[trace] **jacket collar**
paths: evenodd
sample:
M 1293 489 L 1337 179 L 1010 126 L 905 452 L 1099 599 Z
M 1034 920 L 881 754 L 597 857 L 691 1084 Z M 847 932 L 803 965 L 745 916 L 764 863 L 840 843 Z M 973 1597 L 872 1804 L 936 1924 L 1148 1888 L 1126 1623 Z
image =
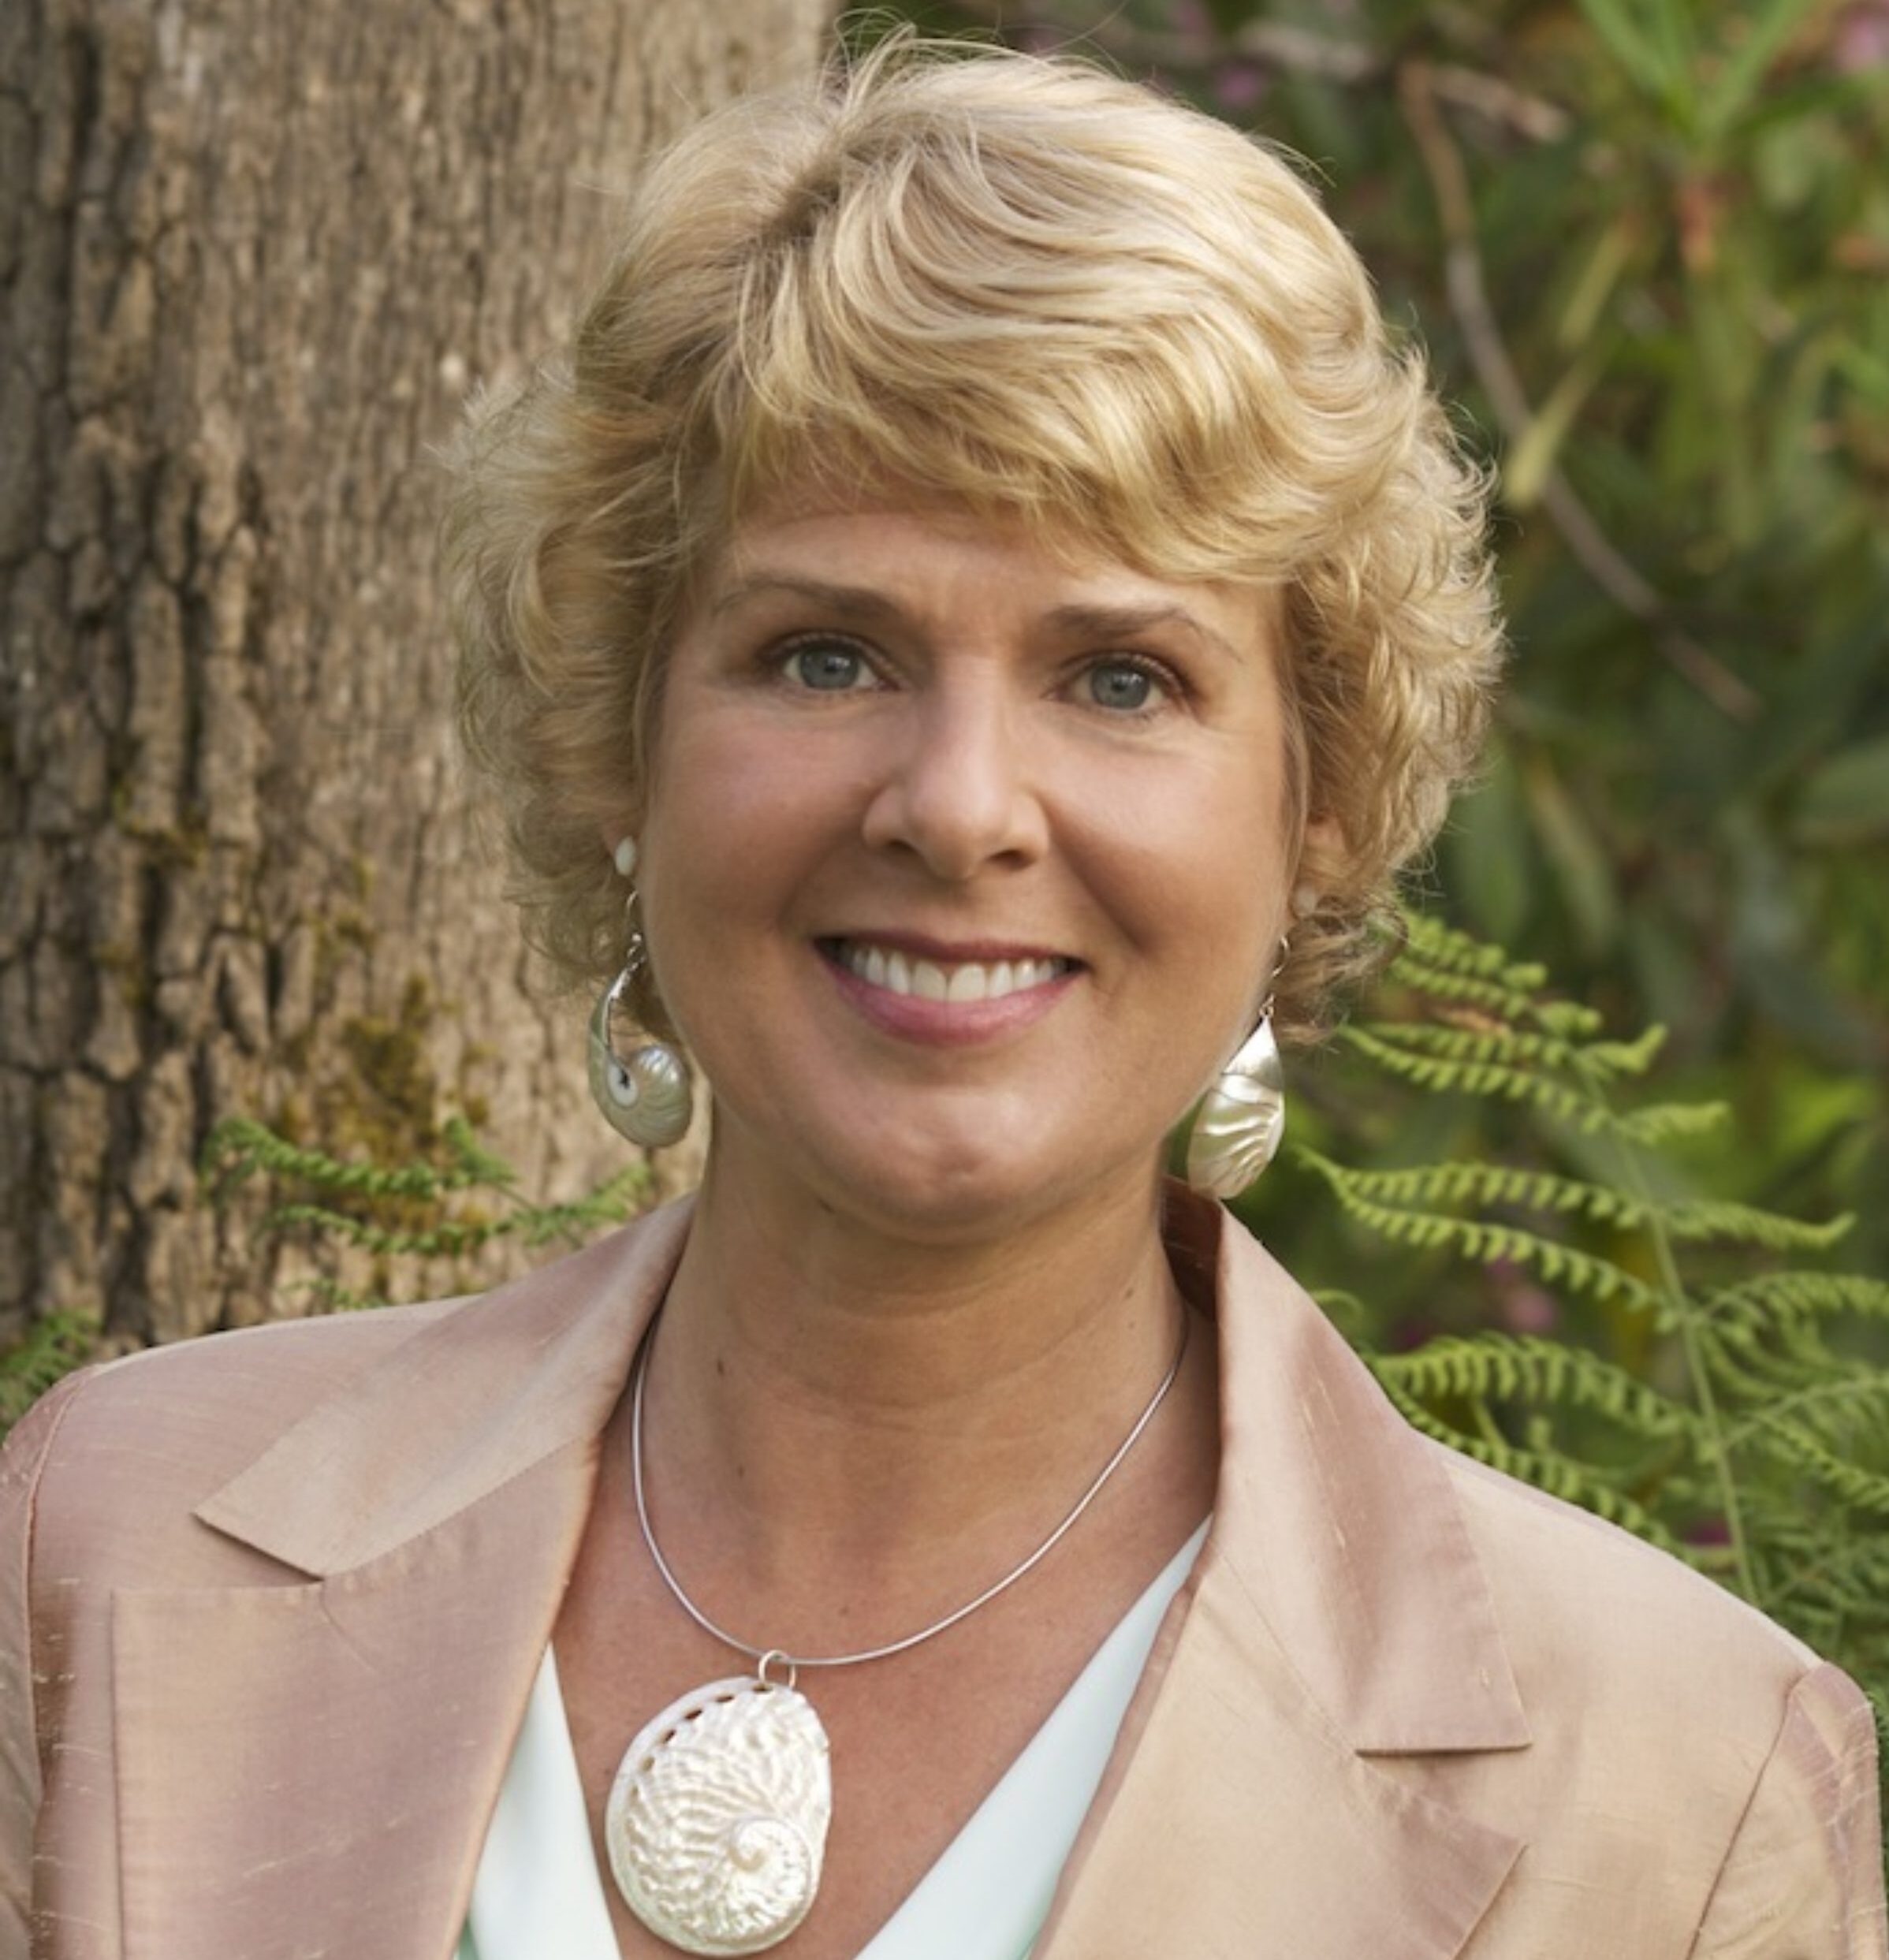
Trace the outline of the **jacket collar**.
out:
M 364 1565 L 438 1526 L 564 1448 L 599 1437 L 626 1381 L 636 1346 L 663 1296 L 685 1240 L 693 1203 L 684 1199 L 572 1255 L 439 1315 L 374 1366 L 371 1374 L 318 1405 L 237 1476 L 196 1507 L 201 1522 L 311 1576 L 325 1577 Z
M 1173 1189 L 1166 1223 L 1170 1256 L 1183 1286 L 1218 1317 L 1220 1369 L 1221 1467 L 1205 1564 L 1216 1589 L 1259 1620 L 1332 1727 L 1361 1753 L 1519 1748 L 1529 1738 L 1486 1578 L 1464 1522 L 1444 1451 L 1418 1435 L 1393 1409 L 1369 1372 L 1296 1282 L 1220 1207 Z
M 1462 1518 L 1443 1453 L 1409 1429 L 1341 1338 L 1284 1270 L 1220 1209 L 1172 1187 L 1165 1235 L 1183 1291 L 1217 1320 L 1221 1375 L 1222 1463 L 1204 1570 L 1265 1628 L 1328 1722 L 1360 1753 L 1518 1748 L 1529 1738 L 1485 1578 Z M 604 1428 L 685 1243 L 692 1206 L 685 1200 L 612 1237 L 438 1317 L 377 1365 L 372 1375 L 317 1407 L 197 1510 L 203 1522 L 317 1578 L 360 1567 L 441 1524 L 568 1444 L 592 1441 Z
M 1399 1757 L 1524 1747 L 1529 1735 L 1488 1590 L 1439 1451 L 1410 1430 L 1310 1301 L 1254 1240 L 1214 1207 L 1176 1193 L 1168 1206 L 1169 1254 L 1184 1291 L 1218 1313 L 1223 1453 L 1213 1528 L 1187 1586 L 1170 1608 L 1060 1883 L 1036 1960 L 1105 1960 L 1154 1951 L 1219 1960 L 1275 1953 L 1300 1960 L 1451 1960 L 1474 1936 L 1522 1850 L 1521 1841 L 1428 1793 L 1421 1769 Z
M 363 1375 L 317 1405 L 196 1510 L 201 1521 L 311 1579 L 285 1584 L 263 1569 L 243 1586 L 121 1591 L 112 1600 L 111 1654 L 123 1951 L 127 1960 L 214 1954 L 280 1960 L 317 1951 L 383 1960 L 439 1951 L 464 1918 L 483 1831 L 589 1514 L 602 1433 L 687 1233 L 687 1206 L 676 1206 L 510 1286 L 431 1315 Z
M 512 1732 L 494 1711 L 521 1711 L 583 1532 L 600 1436 L 687 1237 L 686 1204 L 425 1325 L 363 1379 L 317 1407 L 198 1509 L 203 1522 L 323 1582 L 319 1586 L 122 1597 L 114 1611 L 125 1913 L 130 1960 L 188 1951 L 286 1955 L 318 1931 L 361 1960 L 397 1960 L 461 1914 Z M 1491 1600 L 1441 1453 L 1410 1430 L 1309 1299 L 1220 1209 L 1174 1194 L 1168 1220 L 1170 1254 L 1184 1291 L 1218 1317 L 1224 1445 L 1213 1526 L 1190 1582 L 1171 1608 L 1064 1877 L 1038 1960 L 1175 1950 L 1204 1959 L 1278 1951 L 1302 1960 L 1447 1960 L 1470 1937 L 1520 1850 L 1518 1841 L 1440 1802 L 1399 1768 L 1399 1755 L 1523 1747 L 1529 1736 Z M 278 1850 L 304 1817 L 341 1818 L 327 1842 L 284 1865 Z M 269 1737 L 267 1791 L 247 1785 L 237 1765 Z M 181 1801 L 177 1766 L 196 1761 L 203 1791 Z M 207 1763 L 205 1738 L 227 1735 L 233 1757 Z M 311 1891 L 307 1863 L 319 1852 L 333 1876 Z

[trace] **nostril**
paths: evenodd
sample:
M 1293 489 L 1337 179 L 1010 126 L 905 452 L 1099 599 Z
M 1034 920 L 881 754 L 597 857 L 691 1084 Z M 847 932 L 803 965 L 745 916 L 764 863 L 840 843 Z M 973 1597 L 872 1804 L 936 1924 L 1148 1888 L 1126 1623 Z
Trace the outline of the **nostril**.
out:
M 908 850 L 938 877 L 958 883 L 971 878 L 987 864 L 1034 859 L 1047 847 L 1049 826 L 1032 782 L 1005 736 L 1003 741 L 939 740 L 891 774 L 868 804 L 864 826 L 865 840 L 877 848 Z

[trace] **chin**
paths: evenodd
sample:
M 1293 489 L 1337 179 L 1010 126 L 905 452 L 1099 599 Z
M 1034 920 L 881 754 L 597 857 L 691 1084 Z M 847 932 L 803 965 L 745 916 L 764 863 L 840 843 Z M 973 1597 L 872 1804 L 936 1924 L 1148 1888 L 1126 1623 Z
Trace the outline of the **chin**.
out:
M 1163 1136 L 1101 1135 L 1093 1109 L 1084 1118 L 1045 1109 L 1043 1095 L 980 1094 L 884 1097 L 869 1109 L 801 1106 L 809 1119 L 784 1131 L 777 1119 L 781 1101 L 716 1102 L 710 1171 L 725 1194 L 772 1190 L 769 1205 L 812 1204 L 832 1219 L 851 1220 L 873 1235 L 918 1244 L 967 1244 L 998 1237 L 1053 1214 L 1131 1202 L 1158 1183 Z
M 960 1245 L 999 1239 L 1056 1213 L 1123 1203 L 1132 1191 L 1158 1182 L 1158 1158 L 1154 1152 L 1142 1153 L 1132 1165 L 1105 1168 L 1089 1160 L 1053 1166 L 1027 1153 L 993 1149 L 985 1142 L 959 1150 L 883 1152 L 829 1172 L 821 1194 L 826 1202 L 881 1235 L 921 1245 Z

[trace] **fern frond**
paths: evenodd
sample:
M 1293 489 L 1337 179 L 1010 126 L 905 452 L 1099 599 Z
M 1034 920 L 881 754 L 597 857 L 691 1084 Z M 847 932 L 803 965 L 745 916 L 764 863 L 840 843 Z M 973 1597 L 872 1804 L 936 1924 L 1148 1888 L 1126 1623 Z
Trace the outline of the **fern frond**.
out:
M 527 1213 L 516 1213 L 474 1220 L 443 1220 L 426 1227 L 407 1229 L 384 1226 L 315 1203 L 295 1203 L 274 1209 L 268 1216 L 271 1225 L 309 1228 L 350 1246 L 377 1254 L 454 1258 L 464 1257 L 497 1239 L 522 1232 L 527 1221 Z
M 1348 1191 L 1357 1198 L 1406 1208 L 1455 1205 L 1516 1206 L 1544 1213 L 1579 1216 L 1623 1230 L 1635 1230 L 1657 1220 L 1676 1238 L 1693 1241 L 1725 1239 L 1783 1250 L 1826 1248 L 1854 1224 L 1847 1216 L 1819 1225 L 1731 1202 L 1689 1200 L 1652 1206 L 1615 1187 L 1514 1166 L 1467 1160 L 1451 1160 L 1436 1164 L 1390 1170 L 1339 1171 Z
M 1686 1550 L 1657 1517 L 1592 1468 L 1559 1452 L 1523 1449 L 1485 1434 L 1466 1433 L 1442 1421 L 1392 1381 L 1380 1376 L 1388 1395 L 1412 1426 L 1430 1438 L 1489 1466 L 1600 1516 L 1678 1555 L 1686 1556 Z M 1366 1357 L 1374 1368 L 1378 1358 Z
M 507 1187 L 515 1184 L 517 1177 L 511 1165 L 482 1146 L 469 1122 L 461 1115 L 448 1117 L 442 1127 L 442 1134 L 456 1168 L 469 1183 L 496 1188 Z
M 212 1128 L 201 1155 L 202 1175 L 234 1186 L 257 1174 L 300 1181 L 315 1189 L 375 1199 L 431 1199 L 488 1181 L 482 1172 L 463 1160 L 446 1170 L 415 1162 L 392 1168 L 337 1159 L 324 1152 L 295 1146 L 255 1120 L 239 1116 L 224 1119 Z
M 1598 1013 L 1571 1002 L 1541 998 L 1547 972 L 1537 964 L 1514 961 L 1501 948 L 1484 945 L 1432 918 L 1407 913 L 1403 917 L 1404 943 L 1391 969 L 1392 979 L 1424 997 L 1483 1019 L 1490 1016 L 1512 1025 L 1526 1024 L 1571 1041 L 1592 1036 L 1602 1024 Z
M 1768 1403 L 1744 1422 L 1727 1429 L 1724 1447 L 1735 1449 L 1777 1421 L 1808 1423 L 1828 1447 L 1850 1446 L 1872 1436 L 1889 1437 L 1889 1370 L 1865 1364 L 1853 1365 L 1839 1373 L 1831 1372 L 1842 1365 L 1829 1357 L 1804 1384 Z
M 392 1169 L 335 1159 L 326 1153 L 295 1146 L 251 1119 L 233 1118 L 216 1126 L 203 1153 L 204 1174 L 233 1185 L 257 1173 L 311 1187 L 319 1193 L 388 1206 L 416 1203 L 438 1205 L 476 1190 L 496 1194 L 505 1209 L 437 1217 L 425 1223 L 395 1226 L 316 1202 L 295 1202 L 272 1209 L 267 1221 L 274 1228 L 307 1228 L 352 1248 L 378 1254 L 460 1258 L 500 1239 L 514 1237 L 535 1248 L 559 1239 L 576 1243 L 601 1228 L 624 1222 L 649 1194 L 652 1177 L 646 1164 L 632 1162 L 599 1187 L 575 1200 L 554 1204 L 532 1203 L 517 1194 L 512 1167 L 483 1146 L 463 1116 L 453 1116 L 442 1128 L 451 1161 L 445 1168 L 411 1163 Z M 326 1305 L 338 1309 L 375 1304 L 336 1282 L 315 1283 Z
M 1459 1397 L 1593 1410 L 1647 1438 L 1697 1437 L 1700 1426 L 1695 1412 L 1644 1384 L 1630 1372 L 1585 1349 L 1539 1338 L 1488 1332 L 1467 1337 L 1437 1337 L 1408 1352 L 1368 1358 L 1380 1381 L 1395 1381 L 1406 1395 L 1427 1399 Z
M 1407 951 L 1396 960 L 1390 975 L 1396 982 L 1429 999 L 1507 1023 L 1521 1023 L 1531 1016 L 1536 1004 L 1531 993 L 1514 990 L 1495 981 L 1433 965 Z
M 1660 1215 L 1666 1228 L 1676 1238 L 1690 1241 L 1725 1240 L 1782 1251 L 1828 1249 L 1851 1230 L 1855 1220 L 1849 1213 L 1820 1223 L 1797 1220 L 1757 1207 L 1725 1201 L 1684 1200 L 1662 1207 Z
M 1590 1094 L 1572 1088 L 1551 1075 L 1496 1061 L 1481 1062 L 1428 1054 L 1359 1025 L 1341 1028 L 1337 1038 L 1395 1077 L 1425 1091 L 1460 1093 L 1533 1105 L 1585 1132 L 1618 1127 L 1619 1120 Z
M 1653 1023 L 1632 1041 L 1585 1041 L 1573 1051 L 1572 1059 L 1592 1080 L 1597 1078 L 1609 1081 L 1645 1075 L 1664 1050 L 1669 1033 L 1663 1024 Z
M 310 1274 L 287 1284 L 283 1290 L 285 1293 L 304 1293 L 311 1295 L 322 1311 L 337 1313 L 368 1310 L 389 1303 L 382 1297 L 357 1290 L 326 1274 Z
M 1744 1325 L 1766 1327 L 1786 1320 L 1849 1315 L 1889 1321 L 1889 1282 L 1865 1276 L 1790 1270 L 1772 1273 L 1708 1289 L 1699 1301 L 1703 1313 L 1723 1325 Z
M 1723 1102 L 1652 1104 L 1615 1116 L 1613 1126 L 1617 1134 L 1630 1143 L 1649 1150 L 1705 1135 L 1723 1127 L 1731 1115 L 1730 1105 Z
M 1582 1216 L 1627 1230 L 1642 1224 L 1648 1214 L 1645 1205 L 1615 1188 L 1495 1162 L 1452 1159 L 1436 1164 L 1398 1169 L 1366 1171 L 1343 1169 L 1349 1187 L 1358 1195 L 1384 1204 L 1404 1207 L 1454 1205 L 1507 1205 L 1545 1213 Z
M 1878 1516 L 1889 1517 L 1889 1476 L 1877 1474 L 1836 1455 L 1815 1436 L 1796 1423 L 1766 1413 L 1760 1417 L 1767 1438 L 1814 1483 L 1846 1505 Z
M 1653 1311 L 1662 1297 L 1641 1280 L 1614 1262 L 1509 1224 L 1386 1205 L 1357 1187 L 1359 1176 L 1302 1145 L 1295 1150 L 1295 1159 L 1317 1172 L 1331 1188 L 1343 1209 L 1360 1224 L 1392 1243 L 1424 1250 L 1448 1249 L 1479 1265 L 1503 1260 L 1529 1267 L 1544 1280 L 1603 1301 L 1616 1299 L 1630 1310 Z
M 1449 1060 L 1582 1071 L 1593 1080 L 1609 1080 L 1645 1072 L 1664 1040 L 1665 1030 L 1656 1027 L 1634 1043 L 1578 1042 L 1551 1033 L 1507 1027 L 1466 1027 L 1437 1022 L 1373 1021 L 1350 1024 L 1350 1030 Z
M 1761 1504 L 1757 1507 L 1771 1583 L 1766 1597 L 1772 1610 L 1795 1608 L 1800 1602 L 1809 1610 L 1889 1624 L 1889 1534 L 1858 1533 L 1848 1529 L 1809 1530 L 1801 1528 L 1802 1510 L 1772 1515 Z
M 1705 1321 L 1696 1319 L 1692 1331 L 1701 1364 L 1728 1398 L 1748 1404 L 1760 1405 L 1797 1384 L 1786 1378 L 1793 1372 L 1781 1363 L 1765 1329 L 1746 1325 L 1717 1327 Z M 1676 1317 L 1664 1313 L 1661 1323 L 1664 1327 Z
M 1406 911 L 1400 919 L 1404 940 L 1395 964 L 1421 964 L 1445 975 L 1477 978 L 1500 986 L 1518 999 L 1529 1002 L 1547 982 L 1546 969 L 1537 963 L 1515 961 L 1503 948 L 1480 941 L 1433 915 Z
M 3 1436 L 43 1393 L 93 1356 L 101 1324 L 98 1315 L 76 1310 L 53 1312 L 32 1325 L 23 1338 L 0 1356 L 0 1436 Z
M 524 1243 L 535 1248 L 558 1238 L 578 1243 L 600 1228 L 626 1222 L 649 1197 L 654 1182 L 648 1165 L 639 1161 L 630 1164 L 598 1188 L 577 1200 L 532 1206 L 517 1215 Z

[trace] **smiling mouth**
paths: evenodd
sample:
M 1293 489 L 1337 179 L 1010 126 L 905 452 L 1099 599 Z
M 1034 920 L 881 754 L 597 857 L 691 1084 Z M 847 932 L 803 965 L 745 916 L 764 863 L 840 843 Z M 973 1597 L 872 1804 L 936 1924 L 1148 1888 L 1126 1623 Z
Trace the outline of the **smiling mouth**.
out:
M 966 1003 L 999 1000 L 1047 985 L 1075 970 L 1075 961 L 1056 956 L 1025 956 L 990 961 L 945 962 L 910 955 L 897 948 L 882 947 L 866 941 L 824 940 L 819 944 L 825 956 L 866 983 L 900 996 L 941 1003 Z

